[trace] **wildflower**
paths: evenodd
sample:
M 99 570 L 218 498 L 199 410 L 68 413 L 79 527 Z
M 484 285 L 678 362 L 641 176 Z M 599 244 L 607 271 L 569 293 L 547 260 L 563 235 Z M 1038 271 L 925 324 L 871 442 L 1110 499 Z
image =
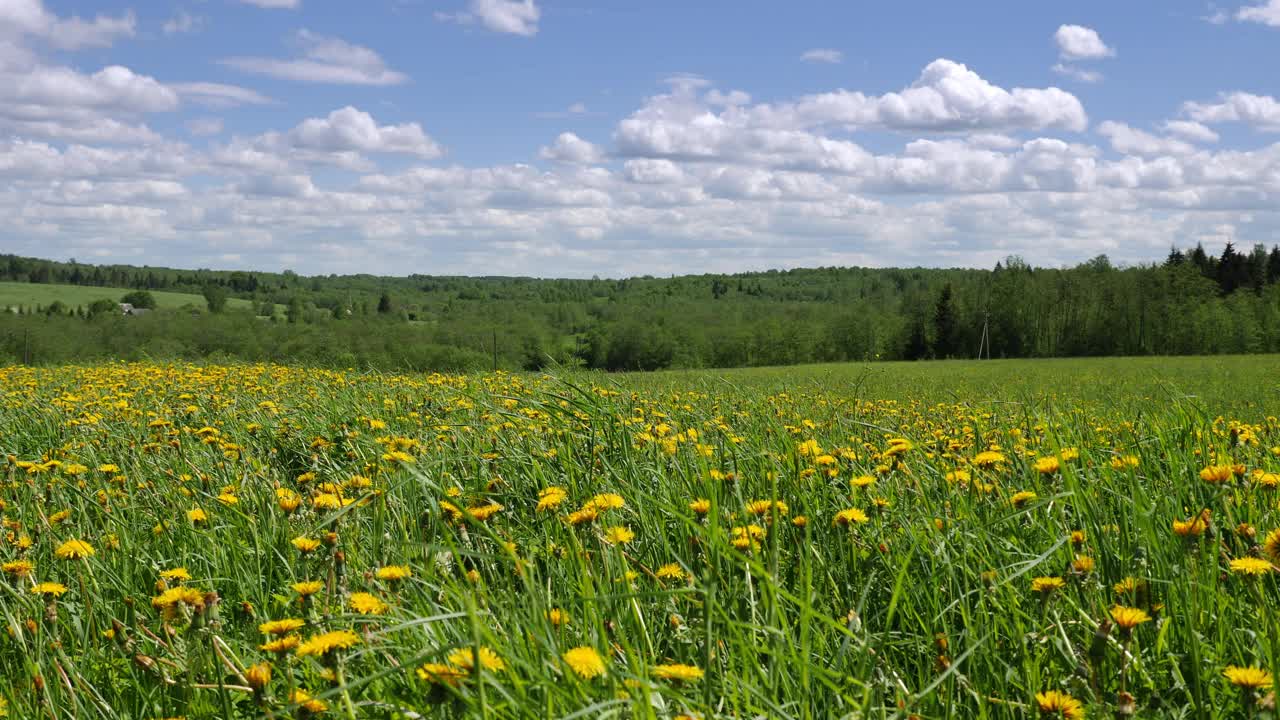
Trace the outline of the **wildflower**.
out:
M 48 598 L 58 597 L 67 592 L 67 587 L 61 583 L 53 582 L 41 582 L 31 588 L 31 593 L 44 596 Z
M 683 569 L 678 563 L 669 563 L 663 565 L 657 569 L 656 576 L 661 579 L 665 579 L 680 580 L 684 579 L 685 574 Z
M 1010 503 L 1016 508 L 1021 508 L 1038 497 L 1035 492 L 1027 491 L 1020 491 L 1010 497 Z
M 711 506 L 710 500 L 703 498 L 699 498 L 689 503 L 688 508 L 697 515 L 704 516 L 709 513 Z
M 1226 482 L 1234 478 L 1233 465 L 1211 465 L 1200 470 L 1199 475 L 1203 481 L 1212 484 L 1217 484 Z
M 328 711 L 328 704 L 321 700 L 313 697 L 305 690 L 300 688 L 294 690 L 291 694 L 289 699 L 291 704 L 297 705 L 309 713 L 316 714 L 322 713 Z
M 378 579 L 390 582 L 396 582 L 411 577 L 412 573 L 411 569 L 407 566 L 393 566 L 380 567 L 375 574 Z
M 564 488 L 553 486 L 545 488 L 539 492 L 539 500 L 535 510 L 538 512 L 546 512 L 554 509 L 564 502 L 567 498 L 567 492 Z
M 1258 690 L 1272 687 L 1273 678 L 1270 672 L 1257 667 L 1243 667 L 1231 665 L 1224 669 L 1223 674 L 1233 685 L 1245 689 Z
M 575 526 L 593 522 L 597 519 L 599 512 L 594 506 L 585 506 L 581 509 L 570 513 L 566 518 L 568 523 Z
M 448 657 L 448 663 L 469 671 L 474 671 L 476 654 L 475 648 L 464 648 L 453 651 Z M 494 651 L 487 647 L 480 646 L 478 654 L 480 664 L 484 669 L 494 672 L 499 672 L 506 669 L 506 664 Z
M 347 649 L 359 643 L 359 636 L 347 629 L 327 632 L 313 636 L 297 647 L 295 653 L 299 658 L 311 655 L 323 657 L 339 649 Z
M 1252 557 L 1241 557 L 1230 561 L 1229 565 L 1232 572 L 1248 576 L 1260 576 L 1265 575 L 1271 572 L 1273 568 L 1271 563 L 1264 559 Z
M 191 580 L 191 576 L 188 570 L 184 567 L 178 567 L 171 569 L 160 572 L 160 577 L 165 580 L 187 581 Z
M 1054 456 L 1045 456 L 1037 459 L 1034 464 L 1034 468 L 1040 475 L 1050 475 L 1058 472 L 1060 468 L 1060 459 Z
M 1110 463 L 1113 470 L 1120 470 L 1136 468 L 1140 463 L 1140 459 L 1133 455 L 1124 455 L 1112 459 Z
M 988 450 L 978 453 L 973 459 L 972 464 L 983 469 L 991 469 L 1006 462 L 1006 457 L 1000 452 Z
M 304 536 L 292 538 L 291 543 L 300 553 L 307 554 L 319 548 L 321 544 L 319 540 L 312 538 L 308 538 Z
M 855 488 L 864 488 L 876 483 L 876 478 L 870 475 L 865 474 L 856 477 L 851 480 L 851 486 Z
M 259 646 L 260 650 L 281 655 L 290 651 L 297 647 L 301 643 L 301 639 L 297 634 L 292 634 L 269 641 Z
M 1068 694 L 1055 690 L 1051 690 L 1036 694 L 1035 698 L 1040 711 L 1044 715 L 1071 720 L 1082 720 L 1085 716 L 1083 704 L 1078 700 Z
M 263 662 L 251 666 L 246 669 L 244 674 L 251 688 L 258 690 L 265 688 L 270 682 L 272 676 L 271 667 L 268 663 Z
M 1114 622 L 1127 634 L 1140 624 L 1150 621 L 1151 617 L 1144 611 L 1138 608 L 1116 605 L 1110 609 L 1110 615 Z
M 385 613 L 388 609 L 388 605 L 377 597 L 367 592 L 356 592 L 351 595 L 349 599 L 350 608 L 363 615 L 376 615 Z
M 1172 524 L 1173 532 L 1177 535 L 1186 538 L 1201 536 L 1208 528 L 1210 515 L 1207 509 L 1199 515 L 1189 520 L 1184 521 L 1180 520 L 1174 520 Z
M 307 597 L 315 594 L 321 591 L 324 587 L 323 581 L 303 581 L 292 585 L 292 587 L 300 596 Z
M 1033 579 L 1031 589 L 1035 592 L 1047 595 L 1054 591 L 1062 588 L 1065 584 L 1064 578 L 1053 576 L 1041 576 Z
M 604 660 L 595 649 L 589 646 L 578 646 L 563 653 L 562 658 L 565 663 L 576 675 L 585 680 L 589 680 L 602 675 L 606 674 L 606 666 Z
M 549 622 L 555 627 L 560 627 L 570 622 L 570 617 L 565 611 L 559 608 L 551 608 L 546 612 L 546 616 Z
M 659 664 L 652 667 L 652 675 L 658 679 L 688 682 L 700 680 L 704 676 L 704 672 L 700 667 L 683 664 Z
M 802 515 L 797 515 L 791 519 L 792 525 L 798 528 L 803 528 L 807 526 L 808 520 L 806 516 Z
M 1072 562 L 1072 567 L 1075 572 L 1079 574 L 1086 574 L 1092 571 L 1095 566 L 1095 562 L 1092 557 L 1085 555 L 1076 555 Z
M 204 595 L 201 591 L 185 586 L 180 586 L 166 590 L 151 600 L 152 608 L 163 610 L 173 610 L 182 604 L 197 610 L 203 609 L 205 605 Z
M 29 576 L 34 570 L 34 563 L 28 560 L 23 559 L 5 562 L 0 566 L 0 570 L 6 574 L 19 578 Z
M 467 675 L 465 671 L 441 663 L 427 663 L 416 669 L 417 676 L 422 680 L 436 685 L 445 684 L 456 688 Z
M 197 507 L 187 511 L 187 517 L 190 522 L 194 524 L 201 524 L 207 522 L 208 518 L 207 513 L 202 509 Z
M 266 622 L 259 625 L 259 631 L 264 634 L 268 635 L 279 636 L 286 635 L 305 626 L 305 620 L 294 618 L 286 618 Z
M 62 543 L 55 551 L 55 555 L 61 559 L 79 559 L 91 557 L 97 553 L 90 543 L 80 540 L 72 539 Z
M 624 498 L 621 495 L 613 493 L 598 494 L 590 499 L 586 505 L 593 507 L 600 511 L 615 509 L 619 509 L 625 506 Z
M 627 527 L 623 526 L 615 526 L 607 529 L 605 533 L 605 541 L 614 545 L 623 545 L 632 542 L 634 538 L 634 532 Z
M 869 519 L 865 512 L 858 508 L 850 508 L 840 511 L 833 517 L 833 526 L 846 527 L 867 522 Z

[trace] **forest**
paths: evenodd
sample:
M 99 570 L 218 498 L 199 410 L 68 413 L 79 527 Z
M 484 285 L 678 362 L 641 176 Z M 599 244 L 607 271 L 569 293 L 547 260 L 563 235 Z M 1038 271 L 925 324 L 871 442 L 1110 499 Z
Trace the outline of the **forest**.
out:
M 845 361 L 1251 353 L 1280 352 L 1280 246 L 1240 252 L 1229 243 L 1217 257 L 1202 249 L 1172 250 L 1162 262 L 1118 267 L 1102 255 L 1074 267 L 1041 268 L 1013 256 L 988 269 L 823 268 L 713 275 L 580 280 L 490 277 L 331 275 L 177 269 L 61 262 L 0 254 L 0 282 L 101 288 L 92 303 L 13 304 L 0 314 L 0 363 L 49 365 L 112 359 L 141 360 L 284 361 L 318 366 L 416 370 L 539 369 L 560 365 L 613 370 L 756 366 Z M 128 317 L 119 312 L 119 301 L 146 309 L 152 291 L 192 293 L 203 301 Z

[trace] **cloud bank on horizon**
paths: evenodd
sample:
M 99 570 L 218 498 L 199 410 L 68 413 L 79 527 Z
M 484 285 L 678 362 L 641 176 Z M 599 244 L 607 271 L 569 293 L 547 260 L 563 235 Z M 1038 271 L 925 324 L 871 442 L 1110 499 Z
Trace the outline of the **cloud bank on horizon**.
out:
M 451 0 L 432 10 L 409 0 L 381 0 L 355 7 L 299 0 L 152 3 L 0 0 L 0 214 L 0 251 L 81 261 L 335 273 L 509 274 L 570 277 L 715 272 L 828 265 L 988 267 L 1012 253 L 1042 265 L 1074 264 L 1104 252 L 1119 262 L 1155 262 L 1174 246 L 1280 243 L 1280 91 L 1270 70 L 1280 57 L 1280 0 L 1225 7 L 1175 2 L 1152 9 L 1090 1 L 1073 5 L 991 3 L 977 8 L 908 1 L 878 10 L 801 2 L 786 10 L 750 2 L 732 13 L 662 1 L 626 8 L 562 5 L 554 0 Z

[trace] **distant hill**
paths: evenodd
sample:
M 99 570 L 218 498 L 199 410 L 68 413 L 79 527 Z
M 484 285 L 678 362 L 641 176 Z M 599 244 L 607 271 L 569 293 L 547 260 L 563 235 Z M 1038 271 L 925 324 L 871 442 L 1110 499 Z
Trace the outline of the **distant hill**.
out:
M 743 273 L 585 280 L 411 275 L 405 277 L 329 276 L 84 264 L 0 255 L 0 305 L 22 305 L 23 313 L 0 316 L 0 361 L 62 362 L 120 357 L 243 359 L 402 369 L 539 368 L 559 364 L 612 370 L 783 365 L 799 363 L 934 358 L 1197 354 L 1280 352 L 1280 248 L 1256 246 L 1246 253 L 1229 246 L 1216 258 L 1197 247 L 1188 252 L 1172 251 L 1164 263 L 1116 268 L 1102 255 L 1072 268 L 1037 268 L 1014 256 L 989 269 L 821 268 Z M 95 299 L 119 299 L 127 289 L 152 292 L 161 310 L 125 323 L 77 311 Z M 165 311 L 186 306 L 201 309 L 197 315 Z

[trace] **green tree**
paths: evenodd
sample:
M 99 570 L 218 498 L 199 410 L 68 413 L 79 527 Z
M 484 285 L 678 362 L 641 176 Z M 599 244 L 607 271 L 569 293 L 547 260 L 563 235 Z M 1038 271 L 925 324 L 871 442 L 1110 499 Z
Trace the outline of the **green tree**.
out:
M 151 309 L 155 309 L 157 305 L 155 298 L 151 293 L 145 290 L 138 290 L 127 293 L 122 297 L 120 302 L 124 304 L 131 304 L 134 308 Z
M 227 305 L 228 295 L 226 288 L 218 284 L 210 283 L 205 286 L 202 293 L 206 301 L 208 310 L 212 313 L 220 313 L 224 311 Z

